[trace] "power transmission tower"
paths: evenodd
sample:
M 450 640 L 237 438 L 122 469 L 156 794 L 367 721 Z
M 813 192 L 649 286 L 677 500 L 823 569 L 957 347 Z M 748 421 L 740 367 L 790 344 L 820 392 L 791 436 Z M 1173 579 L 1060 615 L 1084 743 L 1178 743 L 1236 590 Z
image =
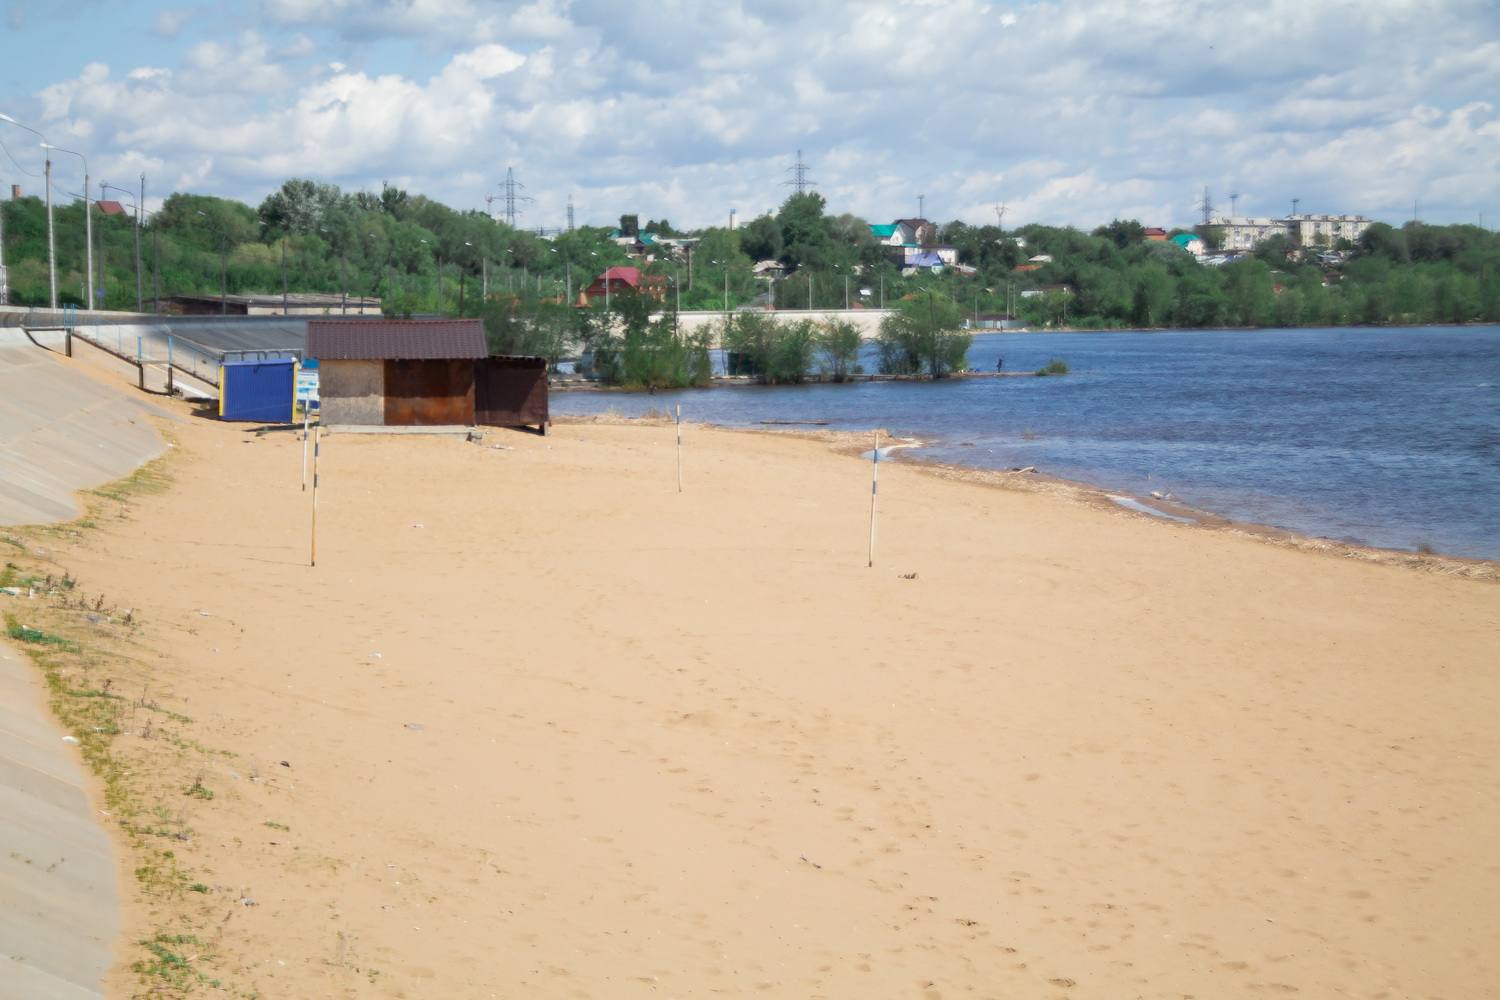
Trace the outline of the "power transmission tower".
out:
M 802 160 L 802 153 L 800 148 L 797 152 L 797 157 L 795 165 L 787 169 L 793 173 L 793 179 L 782 183 L 787 186 L 793 186 L 797 194 L 803 194 L 807 188 L 813 187 L 813 183 L 807 176 L 808 168 Z
M 534 202 L 534 198 L 516 193 L 520 189 L 524 189 L 524 185 L 515 180 L 513 168 L 508 168 L 506 179 L 504 183 L 505 195 L 505 218 L 508 225 L 514 229 L 516 222 L 516 217 L 521 214 L 516 205 L 523 202 Z
M 1210 224 L 1213 208 L 1208 189 L 1205 185 L 1201 202 L 1198 207 L 1201 213 L 1203 225 L 1206 227 Z
M 997 214 L 997 227 L 1003 231 L 1003 217 L 1008 207 L 1003 204 L 995 205 L 995 210 Z
M 486 207 L 486 213 L 493 221 L 493 215 L 492 204 L 495 197 L 496 196 L 492 193 L 485 195 Z
M 571 232 L 575 230 L 574 202 L 570 193 L 567 205 L 567 231 Z

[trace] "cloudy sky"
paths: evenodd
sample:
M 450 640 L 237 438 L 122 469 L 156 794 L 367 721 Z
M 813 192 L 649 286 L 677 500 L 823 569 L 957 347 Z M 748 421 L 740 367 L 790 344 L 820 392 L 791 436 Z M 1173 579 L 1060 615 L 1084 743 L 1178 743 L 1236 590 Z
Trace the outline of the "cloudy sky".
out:
M 502 208 L 507 167 L 525 187 L 521 226 L 562 226 L 571 194 L 579 223 L 610 224 L 624 211 L 696 228 L 771 210 L 787 196 L 798 149 L 830 209 L 881 221 L 916 215 L 921 194 L 927 218 L 992 223 L 1001 204 L 1006 227 L 1034 221 L 1090 227 L 1118 216 L 1164 226 L 1192 224 L 1205 188 L 1216 207 L 1242 215 L 1313 213 L 1355 213 L 1399 224 L 1417 211 L 1424 221 L 1500 224 L 1500 2 L 1488 0 L 638 0 L 258 0 L 171 4 L 148 0 L 0 0 L 0 110 L 87 157 L 93 179 L 133 188 L 145 172 L 149 207 L 174 190 L 216 194 L 256 203 L 288 177 L 308 177 L 355 190 L 391 183 L 461 208 Z M 0 121 L 0 181 L 38 190 L 41 152 L 30 134 Z M 56 155 L 58 188 L 78 191 L 78 159 Z

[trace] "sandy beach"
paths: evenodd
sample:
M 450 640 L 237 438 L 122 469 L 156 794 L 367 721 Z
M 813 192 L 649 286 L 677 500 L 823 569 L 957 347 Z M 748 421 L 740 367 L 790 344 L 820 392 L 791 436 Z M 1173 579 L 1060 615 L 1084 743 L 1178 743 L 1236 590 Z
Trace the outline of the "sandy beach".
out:
M 1500 995 L 1499 586 L 1435 572 L 1363 562 L 882 464 L 875 568 L 866 567 L 871 467 L 819 440 L 686 427 L 684 492 L 678 493 L 672 426 L 559 424 L 550 437 L 493 430 L 482 445 L 438 438 L 337 435 L 322 438 L 316 567 L 308 566 L 311 494 L 301 489 L 302 445 L 294 436 L 191 418 L 172 425 L 171 488 L 62 543 L 48 563 L 132 614 L 127 681 L 157 706 L 148 735 L 133 712 L 118 752 L 161 787 L 173 858 L 196 891 L 151 895 L 118 828 L 127 937 L 191 934 L 197 967 L 236 995 L 268 997 L 954 997 L 1195 998 L 1262 996 L 1475 998 Z M 144 990 L 127 942 L 109 988 L 119 998 Z

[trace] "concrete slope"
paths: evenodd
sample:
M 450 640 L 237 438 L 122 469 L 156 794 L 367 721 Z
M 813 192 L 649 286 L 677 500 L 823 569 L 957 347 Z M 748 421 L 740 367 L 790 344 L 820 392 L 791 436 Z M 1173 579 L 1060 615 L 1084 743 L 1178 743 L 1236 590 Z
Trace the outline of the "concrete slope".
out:
M 50 522 L 71 519 L 82 513 L 72 492 L 123 477 L 164 449 L 165 444 L 143 416 L 144 412 L 161 412 L 140 395 L 108 384 L 52 353 L 35 346 L 20 331 L 0 330 L 0 525 Z
M 115 865 L 111 844 L 87 800 L 81 760 L 47 708 L 40 675 L 14 644 L 0 638 L 0 950 L 0 1000 L 101 1000 L 101 979 L 115 959 L 111 946 L 121 933 Z M 37 347 L 18 329 L 0 329 L 0 524 L 39 523 L 71 519 L 81 513 L 72 493 L 122 477 L 166 447 L 143 414 L 161 411 L 125 383 L 112 383 L 112 375 Z M 28 598 L 0 595 L 0 609 L 24 619 Z
M 81 768 L 46 707 L 37 671 L 13 644 L 0 639 L 0 943 L 0 1000 L 100 1000 L 102 976 L 116 958 L 110 947 L 121 931 L 112 847 L 86 799 Z M 25 603 L 0 596 L 6 611 Z

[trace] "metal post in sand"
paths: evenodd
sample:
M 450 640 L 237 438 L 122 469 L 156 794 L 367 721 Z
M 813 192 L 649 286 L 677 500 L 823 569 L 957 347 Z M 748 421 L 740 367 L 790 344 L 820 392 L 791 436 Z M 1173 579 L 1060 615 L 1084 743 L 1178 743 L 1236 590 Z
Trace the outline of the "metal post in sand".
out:
M 316 566 L 316 522 L 319 449 L 321 424 L 314 428 L 312 505 L 311 525 L 310 566 Z
M 872 487 L 870 513 L 870 527 L 868 557 L 868 567 L 873 567 L 873 555 L 875 540 L 875 527 L 876 499 L 878 487 L 879 439 L 880 433 L 878 429 L 874 432 L 874 449 L 872 453 Z
M 305 398 L 303 402 L 304 414 L 304 430 L 303 441 L 304 445 L 302 457 L 302 490 L 307 491 L 308 446 L 310 417 L 310 398 Z
M 681 407 L 679 403 L 676 407 L 677 462 L 678 484 L 678 493 L 683 492 L 682 447 L 681 422 Z

